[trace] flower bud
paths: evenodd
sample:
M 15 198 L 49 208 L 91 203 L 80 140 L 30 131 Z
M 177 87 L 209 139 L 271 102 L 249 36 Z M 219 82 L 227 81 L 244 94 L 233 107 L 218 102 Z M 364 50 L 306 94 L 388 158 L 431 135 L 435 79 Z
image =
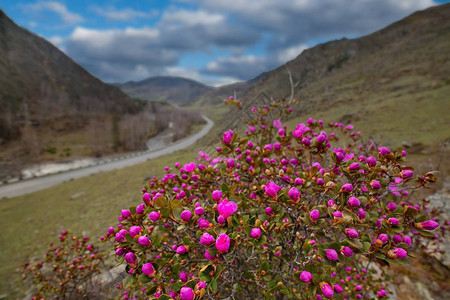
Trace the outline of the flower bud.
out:
M 373 180 L 370 182 L 370 186 L 374 189 L 380 189 L 381 187 L 381 183 L 377 180 Z
M 184 246 L 183 245 L 178 247 L 177 246 L 176 253 L 180 255 L 184 254 L 189 250 Z
M 353 251 L 350 247 L 344 246 L 343 248 L 342 246 L 341 252 L 344 256 L 349 257 L 351 257 L 353 255 Z
M 121 247 L 117 249 L 116 249 L 115 253 L 117 256 L 121 256 L 125 253 L 126 249 L 122 247 Z
M 201 237 L 200 240 L 200 244 L 204 245 L 202 246 L 207 246 L 211 244 L 215 241 L 215 238 L 210 234 L 205 232 Z
M 145 209 L 145 204 L 141 203 L 143 204 L 138 205 L 136 208 L 136 214 L 143 214 Z
M 212 193 L 212 199 L 216 202 L 218 203 L 221 199 L 222 197 L 222 192 L 219 190 L 214 190 Z
M 338 284 L 334 284 L 334 291 L 339 294 L 343 292 L 344 290 L 342 286 Z
M 230 144 L 232 140 L 234 132 L 231 130 L 227 130 L 229 131 L 224 132 L 223 137 L 223 143 L 228 144 Z
M 427 230 L 433 230 L 439 227 L 439 223 L 433 220 L 427 220 L 427 221 L 419 223 L 415 223 L 415 227 L 420 230 L 424 229 Z
M 193 300 L 194 298 L 194 291 L 189 287 L 182 287 L 180 291 L 180 299 L 183 300 Z
M 387 256 L 391 258 L 396 259 L 396 258 L 401 259 L 407 257 L 407 251 L 402 248 L 394 248 L 392 251 L 392 249 L 388 251 Z
M 392 226 L 396 226 L 399 225 L 399 220 L 397 218 L 393 217 L 391 219 L 390 217 L 387 221 L 388 224 Z
M 198 207 L 196 207 L 194 211 L 195 214 L 201 216 L 199 215 L 203 215 L 205 212 L 204 208 L 200 206 Z
M 146 236 L 140 236 L 138 239 L 138 243 L 143 246 L 146 247 L 150 247 L 151 245 L 151 243 L 148 237 Z
M 153 275 L 155 271 L 153 265 L 150 263 L 146 263 L 142 265 L 142 273 L 148 276 L 152 276 Z
M 185 222 L 188 222 L 191 218 L 192 214 L 190 210 L 184 210 L 180 215 L 181 220 Z
M 300 280 L 306 283 L 307 283 L 311 282 L 312 278 L 312 274 L 310 272 L 306 271 L 302 271 L 300 275 Z
M 343 192 L 349 193 L 353 191 L 353 187 L 352 184 L 348 183 L 346 184 L 345 184 L 341 187 L 340 191 Z
M 131 218 L 132 216 L 131 212 L 129 212 L 131 211 L 127 209 L 123 209 L 122 211 L 121 209 L 121 214 L 122 218 L 127 219 L 127 218 Z
M 131 228 L 130 226 L 129 233 L 132 238 L 134 238 L 137 234 L 138 236 L 141 230 L 142 232 L 142 228 L 139 226 L 132 226 Z
M 352 197 L 349 198 L 348 201 L 349 206 L 354 207 L 359 207 L 361 204 L 360 200 L 357 198 L 352 196 Z
M 237 211 L 238 207 L 236 203 L 232 201 L 227 201 L 229 200 L 225 199 L 219 203 L 217 207 L 217 209 L 220 215 L 222 215 L 225 219 L 227 218 L 235 212 Z
M 217 239 L 215 244 L 218 251 L 222 254 L 228 252 L 230 245 L 230 239 L 227 234 L 221 234 Z
M 187 282 L 188 278 L 188 274 L 184 271 L 182 271 L 181 273 L 180 271 L 179 278 L 182 282 Z
M 320 214 L 319 210 L 315 209 L 311 211 L 310 214 L 310 219 L 314 222 L 315 222 L 319 219 L 320 215 Z
M 269 206 L 270 207 L 266 207 L 265 209 L 265 213 L 269 216 L 272 216 L 274 214 L 273 209 L 273 208 Z
M 293 187 L 289 190 L 288 195 L 293 201 L 297 201 L 300 197 L 300 193 L 298 189 L 295 187 Z
M 156 211 L 154 211 L 149 214 L 149 219 L 154 222 L 156 222 L 160 217 L 160 213 Z
M 358 171 L 360 168 L 360 164 L 357 162 L 353 162 L 355 163 L 351 163 L 348 167 L 348 169 L 347 167 L 348 171 Z
M 259 239 L 261 235 L 261 229 L 257 228 L 254 228 L 251 230 L 251 234 L 250 234 L 252 238 L 257 239 Z
M 366 161 L 368 166 L 371 167 L 375 167 L 377 163 L 377 161 L 375 157 L 373 156 L 371 156 L 367 158 Z
M 333 289 L 328 283 L 322 282 L 318 284 L 324 296 L 329 299 L 333 297 L 334 293 Z
M 134 253 L 133 252 L 129 252 L 125 254 L 125 261 L 128 263 L 126 264 L 132 265 L 136 264 L 136 257 Z
M 333 249 L 327 249 L 326 252 L 326 256 L 329 260 L 336 261 L 338 259 L 338 255 L 336 251 Z
M 407 179 L 413 177 L 414 174 L 413 171 L 409 170 L 403 170 L 400 174 L 401 177 L 405 179 Z
M 356 232 L 358 231 L 354 229 L 350 229 L 346 228 L 345 231 L 345 233 L 348 237 L 353 238 L 358 238 L 359 236 L 358 232 Z

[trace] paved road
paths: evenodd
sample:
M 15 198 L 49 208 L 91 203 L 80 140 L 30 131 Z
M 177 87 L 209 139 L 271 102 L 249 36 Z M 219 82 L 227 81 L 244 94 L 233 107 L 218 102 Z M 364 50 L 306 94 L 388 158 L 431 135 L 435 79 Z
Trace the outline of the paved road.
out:
M 105 164 L 93 166 L 52 175 L 22 181 L 15 183 L 7 184 L 0 187 L 0 199 L 7 197 L 13 197 L 34 192 L 43 189 L 48 188 L 59 183 L 73 179 L 79 178 L 104 171 L 108 171 L 138 164 L 150 159 L 153 159 L 188 147 L 207 134 L 213 126 L 214 122 L 208 118 L 204 117 L 207 123 L 200 131 L 190 136 L 177 141 L 160 150 L 145 153 L 141 155 L 116 161 L 110 162 Z

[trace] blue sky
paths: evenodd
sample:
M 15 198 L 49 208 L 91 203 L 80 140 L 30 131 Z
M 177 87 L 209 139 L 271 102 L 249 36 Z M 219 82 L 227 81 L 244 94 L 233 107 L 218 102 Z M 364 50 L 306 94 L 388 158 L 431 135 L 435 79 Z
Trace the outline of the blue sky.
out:
M 94 1 L 88 0 L 56 1 L 35 0 L 31 1 L 17 0 L 0 0 L 0 7 L 19 25 L 47 39 L 96 76 L 107 82 L 124 82 L 132 80 L 141 80 L 151 76 L 166 75 L 188 77 L 210 85 L 219 85 L 250 79 L 265 71 L 275 68 L 300 54 L 303 50 L 319 43 L 344 37 L 354 38 L 376 31 L 416 11 L 450 1 L 424 0 L 170 0 L 108 0 Z

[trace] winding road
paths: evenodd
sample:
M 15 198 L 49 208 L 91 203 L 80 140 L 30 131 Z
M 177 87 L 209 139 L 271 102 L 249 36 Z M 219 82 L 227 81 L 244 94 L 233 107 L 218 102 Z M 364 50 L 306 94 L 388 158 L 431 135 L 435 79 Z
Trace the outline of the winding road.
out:
M 101 165 L 97 165 L 46 176 L 21 181 L 0 186 L 0 199 L 13 197 L 30 193 L 43 189 L 48 188 L 52 186 L 66 181 L 83 177 L 100 172 L 113 170 L 145 162 L 150 159 L 152 159 L 181 150 L 190 146 L 209 132 L 215 123 L 207 117 L 203 116 L 207 123 L 199 132 L 170 144 L 166 147 L 162 149 L 150 152 L 144 152 L 143 154 L 132 157 L 106 163 Z

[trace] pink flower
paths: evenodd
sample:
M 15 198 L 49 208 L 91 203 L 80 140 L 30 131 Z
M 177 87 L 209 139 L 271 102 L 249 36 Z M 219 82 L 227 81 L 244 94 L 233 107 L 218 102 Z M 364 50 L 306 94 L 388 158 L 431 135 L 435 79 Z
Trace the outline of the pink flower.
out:
M 338 284 L 334 284 L 334 291 L 339 294 L 343 292 L 344 290 L 342 286 Z
M 196 164 L 193 162 L 189 163 L 188 163 L 184 165 L 184 168 L 186 172 L 190 172 L 189 173 L 194 171 L 196 167 Z
M 310 130 L 310 128 L 304 124 L 302 123 L 301 123 L 297 125 L 295 130 L 294 130 L 292 134 L 295 138 L 299 138 L 303 136 L 302 135 Z
M 180 255 L 181 255 L 187 252 L 187 248 L 184 246 L 179 246 L 178 248 L 177 246 L 176 253 Z
M 140 226 L 131 226 L 129 232 L 130 236 L 134 238 L 134 236 L 138 235 L 142 229 Z
M 407 251 L 402 248 L 394 248 L 392 251 L 392 249 L 388 251 L 387 256 L 394 259 L 402 259 L 406 257 L 407 257 Z
M 199 206 L 195 208 L 194 212 L 196 215 L 200 215 L 199 216 L 204 214 L 204 212 L 205 212 L 203 207 Z
M 397 218 L 393 217 L 391 219 L 390 217 L 387 221 L 388 224 L 392 226 L 397 226 L 399 224 L 399 220 Z
M 200 244 L 204 246 L 207 246 L 213 243 L 214 243 L 215 239 L 211 234 L 205 232 L 201 237 L 200 240 Z
M 348 201 L 349 206 L 354 207 L 359 207 L 361 204 L 359 199 L 357 198 L 352 196 L 352 197 L 349 198 Z
M 389 203 L 388 203 L 386 207 L 387 207 L 388 210 L 393 211 L 397 208 L 397 205 L 395 203 L 391 202 Z
M 143 246 L 146 247 L 150 247 L 151 244 L 149 238 L 146 236 L 140 236 L 138 239 L 138 243 Z
M 320 284 L 319 282 L 319 287 L 320 287 L 324 296 L 329 299 L 333 297 L 334 293 L 333 289 L 328 283 L 322 282 Z
M 117 249 L 116 249 L 115 253 L 117 256 L 121 256 L 125 253 L 126 249 L 122 247 L 121 247 Z
M 261 235 L 261 229 L 257 228 L 253 228 L 251 231 L 251 234 L 250 234 L 252 238 L 259 239 Z
M 370 182 L 370 186 L 374 189 L 380 189 L 381 187 L 381 183 L 377 180 L 373 180 Z
M 342 192 L 346 192 L 348 193 L 353 191 L 353 188 L 352 184 L 348 183 L 346 184 L 345 184 L 342 186 L 340 191 Z
M 336 261 L 338 259 L 338 255 L 336 251 L 333 249 L 327 249 L 326 251 L 326 255 L 329 260 Z
M 229 131 L 224 132 L 223 137 L 223 143 L 228 144 L 230 144 L 232 140 L 234 132 L 231 130 L 227 130 Z
M 143 204 L 138 205 L 136 208 L 136 214 L 143 214 L 145 209 L 145 204 L 141 203 Z
M 351 257 L 353 255 L 353 251 L 350 247 L 344 246 L 343 248 L 342 246 L 341 252 L 344 256 L 349 257 Z
M 215 244 L 218 251 L 222 254 L 228 252 L 230 245 L 230 239 L 227 234 L 221 234 L 217 239 Z
M 378 239 L 382 241 L 384 243 L 388 242 L 388 238 L 387 234 L 380 234 L 378 237 Z
M 307 283 L 311 282 L 312 278 L 312 274 L 310 272 L 306 271 L 302 271 L 300 275 L 300 280 L 306 283 Z
M 205 229 L 209 228 L 211 223 L 208 221 L 202 218 L 201 217 L 198 221 L 198 224 L 199 228 L 204 229 Z
M 358 238 L 359 236 L 358 232 L 356 232 L 358 231 L 354 229 L 350 229 L 346 228 L 345 231 L 345 233 L 348 237 L 353 238 Z
M 368 166 L 371 167 L 375 167 L 377 163 L 377 161 L 375 157 L 373 156 L 371 156 L 367 158 L 366 161 Z
M 192 214 L 190 210 L 184 210 L 180 215 L 181 220 L 185 222 L 188 222 L 191 218 Z
M 412 243 L 412 241 L 410 237 L 408 236 L 404 236 L 403 238 L 403 242 L 405 243 L 410 247 Z
M 298 189 L 295 187 L 293 187 L 289 190 L 288 195 L 293 201 L 297 201 L 300 197 L 300 193 Z
M 319 210 L 315 209 L 310 212 L 310 217 L 313 222 L 315 222 L 319 219 L 320 215 L 320 214 Z
M 207 285 L 208 284 L 204 281 L 200 281 L 199 283 L 198 281 L 198 287 L 201 289 L 206 289 Z
M 378 148 L 379 152 L 378 155 L 379 157 L 385 155 L 392 153 L 388 148 L 384 147 L 380 147 Z
M 133 252 L 129 252 L 125 254 L 125 261 L 128 263 L 126 264 L 132 265 L 136 264 L 136 257 L 134 253 Z
M 182 282 L 187 282 L 188 278 L 188 274 L 184 271 L 182 271 L 181 273 L 180 271 L 179 278 Z
M 401 177 L 405 179 L 413 177 L 414 174 L 413 171 L 409 170 L 403 170 L 400 174 Z
M 217 209 L 220 215 L 221 215 L 225 218 L 227 218 L 235 212 L 237 211 L 238 207 L 236 203 L 232 201 L 227 201 L 229 200 L 225 199 L 218 204 Z
M 270 207 L 266 207 L 265 209 L 265 213 L 269 216 L 272 216 L 274 213 L 273 208 L 269 206 Z
M 357 162 L 353 162 L 355 163 L 351 163 L 348 167 L 348 170 L 351 171 L 356 171 L 360 169 L 360 164 Z
M 131 218 L 132 216 L 131 212 L 129 212 L 131 211 L 127 209 L 123 209 L 122 211 L 121 209 L 121 214 L 122 218 L 127 219 L 127 218 Z
M 193 300 L 194 298 L 194 291 L 189 287 L 182 287 L 180 291 L 180 299 L 183 300 Z
M 333 213 L 333 217 L 336 218 L 342 218 L 343 216 L 342 212 L 340 211 L 336 211 Z
M 142 265 L 142 273 L 148 276 L 154 275 L 153 274 L 155 271 L 153 265 L 150 263 L 146 263 Z
M 439 227 L 439 223 L 433 220 L 428 220 L 421 223 L 417 223 L 415 224 L 416 228 L 420 229 L 420 230 L 424 229 L 429 230 L 433 230 Z
M 142 197 L 143 200 L 148 206 L 151 200 L 151 195 L 148 193 L 144 193 Z
M 276 198 L 277 196 L 278 191 L 282 188 L 274 183 L 274 182 L 271 181 L 267 183 L 265 187 L 265 192 L 268 196 L 272 198 Z
M 219 190 L 214 190 L 212 193 L 212 199 L 216 202 L 218 203 L 221 199 L 222 197 L 222 192 Z
M 155 211 L 151 212 L 149 215 L 149 219 L 154 222 L 156 222 L 160 217 L 160 213 Z

